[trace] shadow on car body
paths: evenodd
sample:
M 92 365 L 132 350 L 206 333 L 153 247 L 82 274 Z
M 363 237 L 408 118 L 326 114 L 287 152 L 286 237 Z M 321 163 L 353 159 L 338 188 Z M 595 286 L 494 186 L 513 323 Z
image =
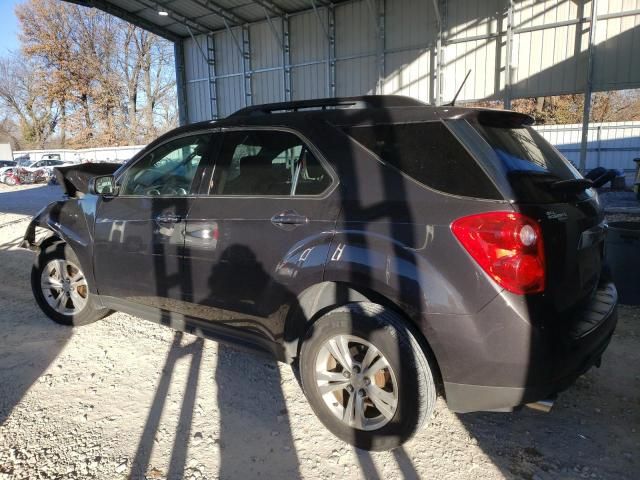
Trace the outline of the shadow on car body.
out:
M 259 474 L 259 465 L 254 467 L 252 459 L 274 463 L 285 478 L 296 478 L 300 476 L 299 465 L 283 393 L 280 384 L 281 380 L 275 359 L 257 366 L 260 374 L 267 377 L 270 385 L 258 384 L 269 398 L 267 402 L 256 390 L 256 381 L 251 379 L 251 372 L 256 373 L 254 366 L 247 366 L 253 357 L 243 357 L 220 344 L 215 375 L 217 387 L 217 403 L 220 419 L 220 435 L 218 441 L 220 452 L 219 478 L 248 478 Z M 410 212 L 402 210 L 403 178 L 386 176 L 381 172 L 373 177 L 384 180 L 383 190 L 395 199 L 391 207 L 386 201 L 364 206 L 359 203 L 357 188 L 367 184 L 361 180 L 347 184 L 343 181 L 335 193 L 343 198 L 342 207 L 344 217 L 341 226 L 349 240 L 351 227 L 366 230 L 367 223 L 386 221 L 389 236 L 397 235 L 395 228 L 399 213 L 403 224 L 403 238 L 413 237 Z M 181 346 L 178 335 L 172 345 L 132 467 L 132 471 L 143 475 L 149 467 L 150 452 L 165 398 L 173 366 L 180 355 L 191 355 L 191 369 L 198 368 L 202 345 L 196 341 L 187 347 Z M 252 283 L 269 284 L 278 291 L 275 297 L 286 298 L 290 311 L 299 310 L 296 295 L 275 279 L 277 272 L 266 272 L 261 265 L 255 265 L 256 256 L 248 246 L 231 244 L 221 255 L 219 263 L 213 266 L 209 281 L 212 286 L 212 295 L 219 293 L 213 283 L 224 282 L 227 256 L 241 257 L 250 264 L 249 272 L 260 272 L 259 278 L 251 278 Z M 157 280 L 156 290 L 158 297 L 165 297 L 170 289 L 180 288 L 183 293 L 182 300 L 189 301 L 186 293 L 191 291 L 190 263 L 185 261 L 180 277 L 167 277 L 162 245 L 156 245 L 154 267 Z M 183 413 L 180 417 L 184 428 L 174 440 L 174 447 L 169 467 L 170 478 L 178 478 L 184 471 L 191 420 L 191 413 Z M 347 161 L 337 165 L 338 178 L 367 178 L 372 172 L 356 171 L 353 162 Z M 417 472 L 401 447 L 394 456 L 405 478 L 418 478 Z M 362 469 L 368 478 L 374 478 L 377 474 L 370 452 L 355 449 Z M 190 374 L 182 407 L 183 411 L 193 409 L 192 393 L 197 387 L 197 373 Z M 270 423 L 261 420 L 264 416 L 281 418 L 275 443 L 281 448 L 274 448 Z M 333 146 L 345 153 L 360 148 L 345 135 L 341 135 L 340 144 Z M 399 279 L 401 301 L 411 302 L 411 286 L 403 287 L 403 279 Z M 338 287 L 335 300 L 338 305 L 348 302 L 349 293 Z M 370 283 L 362 285 L 362 270 L 354 274 L 363 287 L 373 287 L 372 273 L 366 273 L 363 278 L 370 279 Z M 408 370 L 399 373 L 402 382 L 416 383 L 414 379 L 407 379 Z M 247 397 L 238 399 L 228 392 L 247 391 Z M 412 355 L 398 345 L 396 354 Z M 185 210 L 180 199 L 176 199 L 176 210 Z M 240 383 L 232 388 L 226 388 L 227 381 Z M 365 439 L 353 439 L 362 446 L 367 446 Z M 237 286 L 228 285 L 232 294 L 237 294 Z M 304 321 L 312 330 L 314 318 Z M 160 322 L 169 325 L 171 321 L 168 315 Z M 352 240 L 357 244 L 362 242 L 362 235 Z

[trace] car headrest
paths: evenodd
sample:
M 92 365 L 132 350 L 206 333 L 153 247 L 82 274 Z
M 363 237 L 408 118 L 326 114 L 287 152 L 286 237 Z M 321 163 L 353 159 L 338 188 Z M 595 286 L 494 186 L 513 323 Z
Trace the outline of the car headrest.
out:
M 240 158 L 240 170 L 241 174 L 246 174 L 252 171 L 259 171 L 270 170 L 272 165 L 270 160 L 266 158 L 256 155 L 251 155 Z

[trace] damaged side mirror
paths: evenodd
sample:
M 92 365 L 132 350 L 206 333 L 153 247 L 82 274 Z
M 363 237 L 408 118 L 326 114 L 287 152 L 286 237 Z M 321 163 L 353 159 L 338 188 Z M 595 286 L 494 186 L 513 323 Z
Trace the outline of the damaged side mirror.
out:
M 91 178 L 89 185 L 89 193 L 96 195 L 105 196 L 115 196 L 117 193 L 117 187 L 113 175 L 104 175 Z

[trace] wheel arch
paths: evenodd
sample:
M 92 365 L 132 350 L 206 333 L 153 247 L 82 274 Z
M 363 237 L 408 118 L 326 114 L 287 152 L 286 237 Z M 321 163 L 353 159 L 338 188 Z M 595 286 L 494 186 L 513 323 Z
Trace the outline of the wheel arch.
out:
M 33 217 L 26 230 L 20 247 L 39 252 L 54 242 L 61 241 L 67 244 L 73 251 L 77 257 L 83 271 L 88 278 L 91 292 L 97 294 L 93 272 L 92 247 L 92 240 L 86 217 L 86 213 L 76 200 L 61 200 L 48 205 Z M 41 239 L 36 238 L 36 228 L 48 230 L 50 234 Z
M 434 377 L 438 386 L 442 385 L 442 379 L 437 359 L 428 340 L 416 323 L 398 304 L 388 297 L 368 288 L 344 282 L 326 281 L 310 286 L 298 295 L 298 303 L 292 307 L 285 321 L 283 348 L 286 363 L 293 363 L 298 358 L 303 339 L 311 325 L 322 316 L 332 310 L 351 303 L 358 303 L 363 302 L 379 304 L 399 315 L 414 336 L 433 367 Z

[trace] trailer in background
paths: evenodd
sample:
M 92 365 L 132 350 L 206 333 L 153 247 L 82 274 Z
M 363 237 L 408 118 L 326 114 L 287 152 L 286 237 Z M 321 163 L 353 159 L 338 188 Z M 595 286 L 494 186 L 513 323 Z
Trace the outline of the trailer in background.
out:
M 13 153 L 12 148 L 10 143 L 0 143 L 0 160 L 13 160 Z

